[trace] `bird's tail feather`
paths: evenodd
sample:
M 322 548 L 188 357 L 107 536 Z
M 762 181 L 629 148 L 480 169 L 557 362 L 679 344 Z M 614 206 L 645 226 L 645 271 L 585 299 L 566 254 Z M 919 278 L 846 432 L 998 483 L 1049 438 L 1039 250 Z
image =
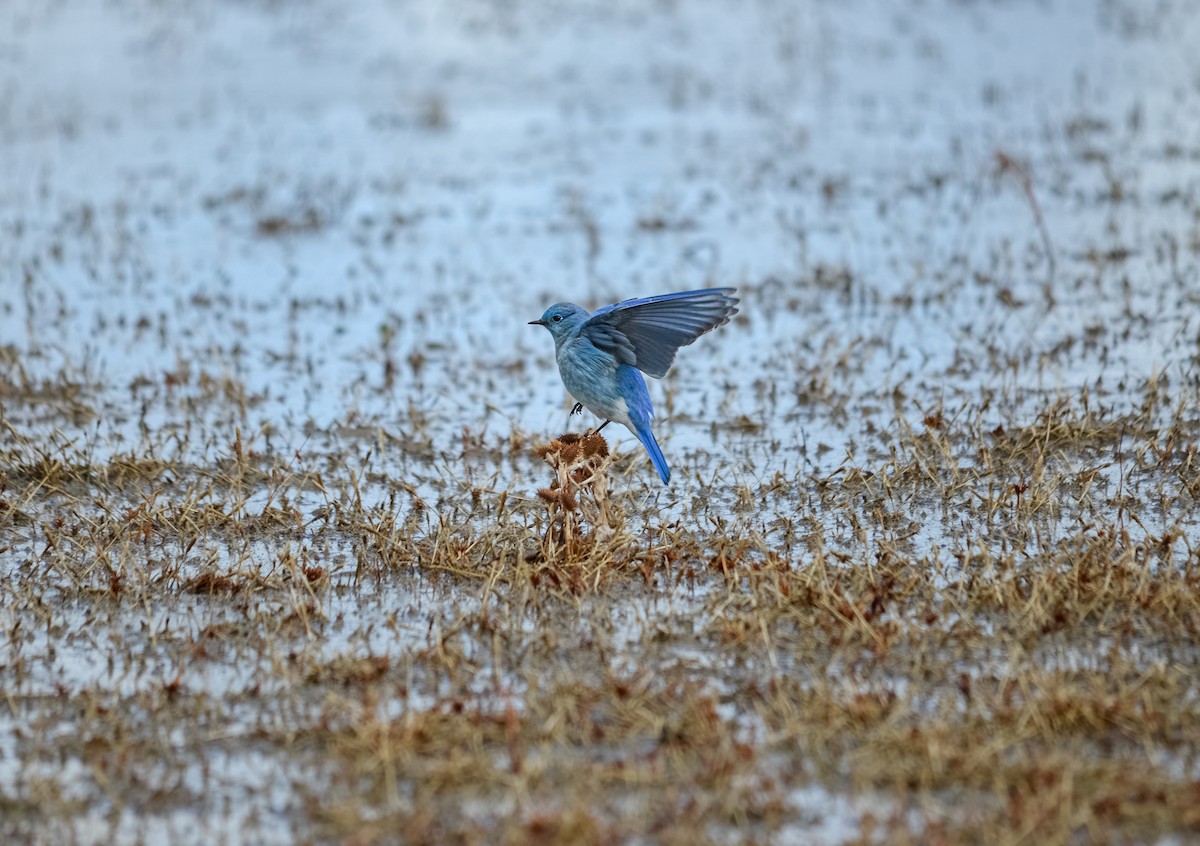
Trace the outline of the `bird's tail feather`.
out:
M 645 448 L 655 468 L 658 472 L 664 484 L 668 484 L 670 479 L 670 469 L 647 421 L 641 425 L 634 425 L 634 433 Z

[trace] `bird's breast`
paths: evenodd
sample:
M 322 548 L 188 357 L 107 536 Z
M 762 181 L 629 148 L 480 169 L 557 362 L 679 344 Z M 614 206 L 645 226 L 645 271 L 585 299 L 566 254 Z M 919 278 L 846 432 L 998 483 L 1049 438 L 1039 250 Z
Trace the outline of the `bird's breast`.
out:
M 563 383 L 572 396 L 597 416 L 618 422 L 625 422 L 628 417 L 628 407 L 621 393 L 617 372 L 618 363 L 614 357 L 591 344 L 588 340 L 581 338 L 562 346 L 557 352 L 557 360 Z

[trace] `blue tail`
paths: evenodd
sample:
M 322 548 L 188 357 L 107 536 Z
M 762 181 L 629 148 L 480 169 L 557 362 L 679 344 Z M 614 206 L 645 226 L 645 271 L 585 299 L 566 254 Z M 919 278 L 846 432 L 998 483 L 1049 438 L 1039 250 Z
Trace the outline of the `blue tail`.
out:
M 668 484 L 670 479 L 670 469 L 652 432 L 648 420 L 643 419 L 634 421 L 635 425 L 633 431 L 646 450 L 655 468 L 658 472 L 664 484 Z
M 617 369 L 617 378 L 620 397 L 626 405 L 629 421 L 626 425 L 635 434 L 646 450 L 655 468 L 658 472 L 664 484 L 669 483 L 670 469 L 652 432 L 650 422 L 654 415 L 653 408 L 643 376 L 636 368 L 622 363 Z

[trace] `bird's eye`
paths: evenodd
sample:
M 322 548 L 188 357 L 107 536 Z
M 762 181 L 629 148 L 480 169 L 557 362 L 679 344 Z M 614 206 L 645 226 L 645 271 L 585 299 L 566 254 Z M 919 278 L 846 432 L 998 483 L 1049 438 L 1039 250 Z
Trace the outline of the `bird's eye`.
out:
M 554 322 L 559 322 L 563 319 L 561 315 L 556 315 L 552 318 Z

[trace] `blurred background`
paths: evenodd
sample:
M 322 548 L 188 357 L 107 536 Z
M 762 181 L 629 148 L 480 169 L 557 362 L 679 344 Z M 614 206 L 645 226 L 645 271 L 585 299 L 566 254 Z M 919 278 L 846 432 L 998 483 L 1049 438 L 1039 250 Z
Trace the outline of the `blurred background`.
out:
M 0 14 L 0 336 L 17 379 L 68 377 L 96 387 L 101 426 L 128 440 L 169 421 L 162 386 L 176 399 L 215 385 L 242 398 L 242 427 L 294 442 L 339 420 L 400 421 L 414 408 L 435 425 L 549 433 L 568 424 L 548 338 L 524 324 L 560 299 L 595 307 L 621 298 L 707 285 L 738 285 L 744 300 L 741 326 L 701 341 L 654 396 L 680 419 L 666 434 L 701 448 L 713 417 L 763 424 L 796 415 L 835 444 L 855 435 L 855 424 L 817 418 L 802 397 L 841 361 L 849 396 L 978 391 L 963 357 L 985 368 L 1020 369 L 1022 387 L 1052 389 L 1140 380 L 1195 356 L 1194 301 L 1161 280 L 1196 276 L 1200 91 L 1199 20 L 1190 4 L 1110 2 L 603 2 L 157 2 L 46 3 L 11 0 Z M 1105 357 L 1079 354 L 1088 331 L 1114 332 Z M 764 390 L 794 395 L 795 402 L 763 401 Z

